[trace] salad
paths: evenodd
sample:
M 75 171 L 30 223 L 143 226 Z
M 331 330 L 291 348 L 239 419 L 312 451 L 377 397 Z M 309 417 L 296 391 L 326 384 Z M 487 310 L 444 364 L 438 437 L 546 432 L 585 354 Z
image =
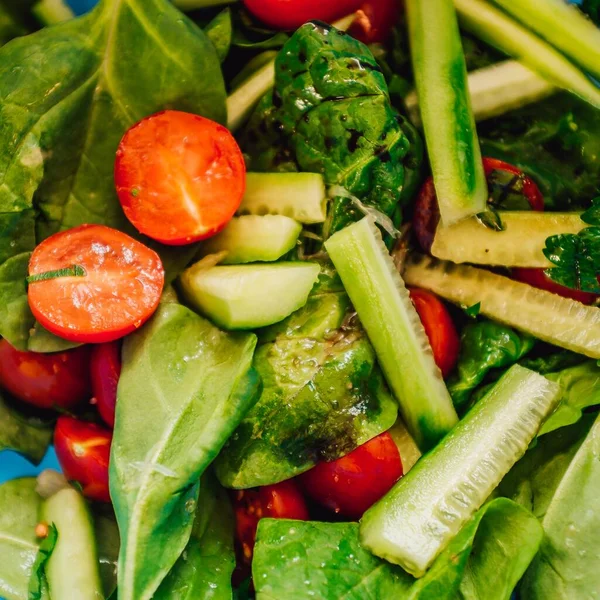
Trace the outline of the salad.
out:
M 0 484 L 0 596 L 5 600 L 181 599 L 334 600 L 592 600 L 600 598 L 600 416 L 600 5 L 594 0 L 568 4 L 561 0 L 107 0 L 78 5 L 61 0 L 2 0 L 0 15 L 0 478 L 12 451 L 36 465 L 54 451 L 61 467 Z

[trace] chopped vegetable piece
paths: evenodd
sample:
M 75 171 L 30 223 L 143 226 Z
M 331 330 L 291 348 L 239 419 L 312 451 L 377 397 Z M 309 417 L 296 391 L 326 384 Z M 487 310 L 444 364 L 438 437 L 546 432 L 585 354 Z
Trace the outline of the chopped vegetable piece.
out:
M 363 545 L 378 556 L 400 565 L 416 577 L 423 576 L 434 560 L 485 501 L 503 477 L 524 453 L 545 418 L 554 408 L 560 396 L 560 386 L 533 372 L 515 364 L 496 385 L 455 427 L 437 447 L 423 457 L 403 479 L 378 503 L 365 514 L 361 522 L 360 534 Z
M 75 17 L 75 15 L 73 11 L 65 0 L 40 0 L 31 8 L 32 12 L 42 25 L 52 25 L 69 20 Z
M 232 134 L 222 125 L 198 115 L 177 111 L 163 111 L 142 120 L 128 130 L 118 147 L 115 168 L 115 179 L 118 196 L 125 214 L 138 231 L 165 244 L 182 245 L 208 238 L 223 229 L 239 207 L 245 188 L 245 166 L 242 154 Z
M 304 305 L 313 286 L 317 280 L 321 268 L 317 263 L 292 262 L 267 265 L 221 266 L 207 268 L 200 262 L 183 273 L 180 280 L 184 295 L 192 305 L 225 329 L 252 329 L 277 323 Z
M 227 253 L 220 264 L 235 264 L 257 262 L 263 261 L 268 262 L 275 261 L 294 248 L 303 227 L 296 221 L 288 217 L 280 215 L 267 215 L 261 216 L 247 215 L 233 218 L 222 232 L 205 242 L 202 246 L 202 252 L 206 254 Z
M 160 259 L 155 252 L 122 232 L 100 225 L 82 225 L 73 229 L 58 233 L 48 238 L 37 246 L 30 259 L 29 270 L 30 276 L 61 269 L 68 265 L 81 265 L 87 274 L 82 277 L 62 277 L 30 284 L 28 290 L 29 305 L 36 319 L 49 331 L 70 341 L 89 343 L 109 342 L 122 337 L 140 327 L 152 314 L 158 305 L 164 284 L 164 270 Z
M 95 346 L 92 351 L 90 367 L 93 395 L 98 412 L 107 425 L 112 428 L 114 427 L 117 395 L 117 390 L 121 369 L 121 344 L 117 341 Z
M 593 304 L 598 299 L 599 295 L 568 288 L 552 281 L 545 273 L 543 269 L 516 268 L 511 271 L 512 278 L 530 285 L 539 289 L 545 290 L 561 296 L 565 298 L 569 298 L 587 305 Z
M 481 156 L 467 84 L 466 67 L 454 8 L 451 2 L 444 0 L 437 0 L 427 3 L 416 0 L 406 0 L 412 61 L 422 118 L 433 176 L 439 202 L 442 222 L 447 225 L 484 211 L 487 204 L 487 188 L 481 161 Z
M 439 369 L 435 363 L 430 345 L 416 310 L 385 246 L 379 231 L 371 219 L 365 218 L 333 235 L 325 244 L 327 250 L 340 276 L 373 346 L 389 385 L 398 400 L 404 420 L 421 449 L 430 449 L 457 423 L 457 417 Z
M 322 175 L 313 173 L 248 173 L 246 180 L 246 191 L 241 205 L 238 210 L 238 214 L 265 215 L 283 215 L 305 224 L 321 223 L 325 221 L 327 198 L 324 181 Z
M 408 261 L 404 276 L 407 283 L 425 288 L 454 303 L 469 306 L 480 301 L 482 314 L 553 344 L 593 358 L 600 358 L 600 309 L 588 306 L 530 286 L 482 269 L 452 263 L 414 254 Z

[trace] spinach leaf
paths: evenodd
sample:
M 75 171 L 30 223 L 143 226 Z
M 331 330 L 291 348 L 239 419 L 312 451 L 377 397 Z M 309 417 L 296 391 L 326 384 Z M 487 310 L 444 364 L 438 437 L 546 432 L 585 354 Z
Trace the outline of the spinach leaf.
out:
M 264 388 L 260 399 L 242 422 L 216 461 L 217 476 L 225 487 L 244 488 L 275 483 L 306 471 L 320 460 L 332 460 L 344 455 L 394 424 L 397 414 L 397 405 L 390 395 L 376 361 L 375 353 L 362 329 L 350 312 L 348 296 L 335 285 L 341 285 L 338 280 L 327 281 L 324 274 L 305 306 L 285 321 L 262 332 L 253 364 L 263 379 Z
M 144 600 L 150 598 L 180 556 L 190 538 L 198 493 L 198 480 L 255 400 L 260 387 L 257 375 L 251 367 L 256 338 L 253 334 L 221 332 L 209 322 L 181 305 L 168 302 L 161 304 L 149 323 L 126 339 L 123 350 L 123 368 L 119 383 L 116 422 L 111 450 L 110 473 L 110 488 L 121 535 L 121 549 L 119 559 L 119 600 Z
M 120 540 L 118 528 L 115 516 L 111 505 L 97 503 L 90 506 L 93 517 L 99 564 L 100 575 L 106 598 L 110 597 L 117 587 L 117 564 L 120 545 Z
M 8 9 L 0 4 L 0 46 L 1 46 L 16 37 L 26 34 L 27 30 L 22 23 L 18 22 Z
M 21 349 L 25 349 L 33 321 L 27 302 L 25 283 L 29 254 L 38 242 L 56 231 L 85 223 L 100 223 L 133 232 L 123 213 L 114 190 L 113 175 L 114 155 L 120 139 L 128 127 L 143 117 L 165 108 L 175 108 L 201 114 L 219 121 L 225 121 L 225 90 L 215 50 L 206 35 L 166 0 L 103 0 L 92 12 L 82 17 L 12 41 L 0 50 L 0 192 L 0 330 L 0 334 Z M 182 268 L 190 257 L 179 249 L 158 248 L 167 267 Z
M 13 450 L 23 455 L 36 464 L 42 460 L 52 439 L 53 428 L 36 418 L 28 417 L 20 412 L 5 400 L 0 393 L 0 450 Z
M 35 561 L 32 567 L 32 571 L 29 582 L 28 591 L 28 600 L 41 600 L 44 596 L 47 584 L 46 580 L 45 569 L 48 561 L 52 555 L 58 539 L 58 532 L 54 524 L 50 524 L 48 528 L 48 536 L 41 541 Z
M 49 353 L 60 352 L 80 346 L 81 344 L 65 340 L 51 333 L 36 321 L 33 328 L 30 332 L 27 344 L 27 350 L 32 352 Z
M 194 526 L 190 540 L 183 553 L 155 595 L 154 600 L 171 600 L 175 598 L 179 600 L 230 600 L 232 596 L 232 587 L 231 578 L 235 565 L 235 556 L 233 543 L 234 535 L 234 516 L 227 494 L 219 485 L 212 472 L 208 471 L 202 479 Z
M 289 35 L 282 31 L 275 31 L 267 28 L 263 25 L 255 20 L 245 8 L 239 7 L 233 13 L 234 28 L 233 41 L 233 45 L 239 48 L 252 50 L 269 49 L 278 49 L 282 47 L 288 39 Z
M 233 30 L 232 29 L 231 9 L 227 8 L 222 11 L 212 20 L 208 24 L 204 29 L 204 31 L 213 44 L 220 60 L 222 62 L 226 59 L 231 46 Z
M 582 11 L 586 13 L 597 25 L 600 25 L 600 0 L 582 0 L 580 7 Z

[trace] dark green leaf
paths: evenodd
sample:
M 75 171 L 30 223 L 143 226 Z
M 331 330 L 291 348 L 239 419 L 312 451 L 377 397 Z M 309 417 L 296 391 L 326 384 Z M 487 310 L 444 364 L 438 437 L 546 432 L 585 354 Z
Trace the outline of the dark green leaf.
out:
M 244 8 L 241 7 L 233 12 L 233 18 L 234 22 L 233 45 L 240 48 L 256 50 L 263 49 L 280 49 L 290 37 L 286 32 L 270 30 L 256 21 Z
M 524 367 L 537 372 L 543 375 L 550 373 L 555 373 L 564 369 L 582 364 L 588 359 L 584 356 L 568 350 L 559 350 L 555 347 L 538 342 L 535 352 L 523 359 L 519 361 L 519 364 Z M 538 353 L 538 348 L 543 352 L 538 356 L 532 356 Z
M 581 216 L 581 220 L 590 225 L 596 226 L 600 226 L 600 197 L 592 200 L 592 206 L 584 212 Z
M 481 301 L 471 306 L 464 308 L 464 312 L 468 316 L 473 318 L 478 316 L 480 312 L 481 305 Z
M 58 532 L 54 524 L 49 524 L 47 537 L 42 540 L 39 546 L 38 553 L 34 562 L 29 582 L 28 595 L 28 600 L 41 600 L 43 596 L 46 585 L 46 579 L 45 570 L 47 563 L 51 556 L 58 540 Z
M 223 62 L 227 57 L 231 45 L 233 32 L 232 27 L 231 10 L 227 8 L 222 11 L 206 26 L 204 30 L 216 49 L 220 61 Z
M 60 352 L 80 346 L 81 344 L 75 342 L 71 342 L 58 337 L 47 330 L 36 321 L 30 332 L 27 346 L 27 350 L 32 352 L 49 353 Z
M 495 231 L 504 231 L 505 227 L 502 221 L 499 213 L 492 207 L 484 212 L 477 214 L 476 217 L 479 222 L 486 227 Z
M 581 9 L 598 25 L 600 25 L 600 0 L 582 0 L 581 5 Z
M 99 562 L 100 575 L 104 591 L 107 598 L 116 590 L 117 584 L 117 565 L 120 543 L 120 539 L 119 532 L 112 506 L 108 504 L 92 504 L 91 509 L 93 515 L 95 535 Z

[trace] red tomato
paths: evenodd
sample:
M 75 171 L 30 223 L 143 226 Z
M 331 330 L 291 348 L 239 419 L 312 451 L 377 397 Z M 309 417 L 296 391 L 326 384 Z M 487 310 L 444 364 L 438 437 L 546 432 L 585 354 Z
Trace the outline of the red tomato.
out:
M 30 307 L 37 320 L 46 328 L 58 336 L 75 342 L 92 343 L 108 342 L 122 337 L 140 327 L 157 308 L 164 285 L 164 270 L 159 257 L 155 252 L 122 232 L 100 225 L 83 225 L 76 228 L 55 234 L 44 241 L 34 250 L 29 265 L 29 275 L 46 273 L 78 265 L 86 271 L 84 276 L 60 277 L 28 284 L 28 298 Z
M 63 416 L 58 419 L 54 434 L 54 444 L 59 463 L 67 479 L 78 482 L 82 487 L 83 494 L 93 500 L 103 502 L 110 502 L 109 487 L 109 474 L 108 469 L 112 436 L 111 432 L 95 424 L 69 417 Z
M 460 348 L 460 341 L 457 331 L 449 313 L 442 301 L 431 292 L 417 288 L 411 288 L 410 295 L 430 342 L 436 364 L 442 372 L 443 377 L 447 377 L 456 365 Z
M 386 493 L 403 474 L 401 458 L 397 447 L 389 433 L 385 432 L 374 438 L 343 457 L 331 462 L 321 462 L 298 478 L 306 494 L 318 503 L 345 517 L 356 520 Z
M 22 352 L 15 349 L 5 340 L 0 340 L 0 386 L 18 399 L 43 409 L 61 408 L 68 409 L 89 398 L 91 394 L 89 370 L 90 351 L 88 346 L 53 354 L 44 354 L 29 352 Z
M 116 154 L 115 177 L 118 196 L 126 216 L 139 231 L 165 244 L 180 245 L 192 243 L 209 237 L 220 231 L 234 215 L 240 204 L 245 190 L 245 163 L 240 149 L 229 130 L 217 123 L 197 115 L 176 111 L 164 111 L 144 119 L 132 127 L 123 138 Z
M 103 344 L 95 346 L 92 351 L 91 360 L 91 378 L 93 394 L 98 411 L 103 420 L 112 428 L 114 428 L 116 403 L 117 397 L 117 388 L 121 370 L 121 344 L 117 341 L 109 343 Z
M 561 296 L 567 298 L 580 302 L 587 305 L 594 303 L 599 296 L 595 294 L 572 289 L 566 287 L 556 283 L 546 276 L 544 269 L 532 268 L 512 268 L 512 277 L 517 280 L 530 285 L 536 288 L 548 291 Z
M 385 41 L 388 37 L 398 20 L 400 12 L 400 0 L 369 0 L 362 3 L 355 20 L 348 31 L 352 36 L 366 44 L 381 42 Z

